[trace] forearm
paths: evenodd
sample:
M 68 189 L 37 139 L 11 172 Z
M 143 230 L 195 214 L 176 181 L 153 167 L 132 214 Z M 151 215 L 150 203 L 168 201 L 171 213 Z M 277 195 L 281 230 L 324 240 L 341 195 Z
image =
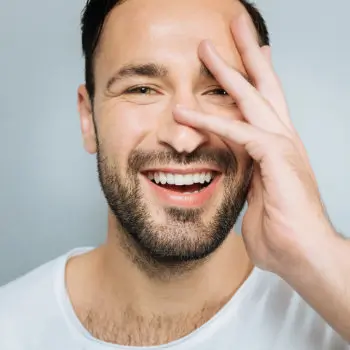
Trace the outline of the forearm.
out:
M 283 277 L 333 328 L 344 338 L 350 342 L 350 241 L 338 236 L 330 235 L 319 242 L 314 242 L 313 246 L 308 248 L 308 253 L 301 260 L 305 260 L 295 264 L 293 271 L 287 271 Z

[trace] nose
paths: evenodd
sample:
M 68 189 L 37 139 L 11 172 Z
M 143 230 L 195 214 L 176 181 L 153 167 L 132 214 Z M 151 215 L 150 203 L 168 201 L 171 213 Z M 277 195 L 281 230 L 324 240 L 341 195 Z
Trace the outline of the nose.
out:
M 192 109 L 200 110 L 200 107 L 193 96 L 193 99 L 174 98 L 168 109 L 161 118 L 157 133 L 157 139 L 160 144 L 173 148 L 178 153 L 191 153 L 205 144 L 209 141 L 209 136 L 207 132 L 201 131 L 179 123 L 174 120 L 173 115 L 173 110 L 176 104 L 180 104 Z

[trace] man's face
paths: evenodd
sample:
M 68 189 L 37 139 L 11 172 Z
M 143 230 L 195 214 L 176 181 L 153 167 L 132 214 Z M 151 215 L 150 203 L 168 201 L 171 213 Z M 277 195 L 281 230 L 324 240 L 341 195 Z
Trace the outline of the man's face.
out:
M 242 148 L 230 145 L 215 135 L 178 124 L 173 120 L 172 109 L 178 104 L 234 119 L 242 118 L 231 97 L 226 94 L 203 66 L 198 57 L 198 45 L 204 39 L 211 39 L 224 59 L 235 68 L 245 72 L 232 39 L 229 27 L 230 20 L 244 9 L 236 0 L 168 0 L 129 0 L 114 9 L 107 18 L 96 56 L 95 67 L 95 85 L 94 112 L 99 173 L 101 184 L 111 210 L 121 225 L 146 253 L 159 261 L 175 262 L 197 260 L 210 254 L 223 242 L 231 230 L 245 202 L 251 171 L 251 162 Z M 86 122 L 90 131 L 93 127 L 91 117 Z M 85 139 L 91 144 L 93 136 L 85 134 Z

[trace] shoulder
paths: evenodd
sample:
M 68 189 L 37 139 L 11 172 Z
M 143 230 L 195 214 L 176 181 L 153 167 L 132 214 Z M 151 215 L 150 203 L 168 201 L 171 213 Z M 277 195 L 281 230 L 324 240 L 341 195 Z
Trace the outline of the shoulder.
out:
M 14 315 L 18 309 L 22 314 L 26 311 L 33 308 L 37 311 L 42 309 L 46 306 L 50 306 L 52 301 L 57 299 L 57 294 L 60 289 L 64 288 L 65 281 L 65 270 L 67 262 L 72 256 L 78 255 L 86 252 L 93 248 L 77 248 L 40 266 L 26 274 L 3 286 L 0 286 L 0 319 L 6 311 L 7 311 Z
M 46 263 L 23 276 L 15 280 L 0 288 L 0 349 L 37 349 L 39 343 L 41 348 L 53 348 L 52 339 L 56 337 L 61 338 L 62 335 L 68 332 L 65 326 L 62 306 L 65 293 L 65 270 L 66 264 L 69 258 L 75 255 L 81 254 L 92 248 L 79 248 L 71 251 L 66 254 Z
M 8 339 L 18 339 L 19 335 L 23 338 L 30 337 L 30 333 L 36 333 L 41 331 L 43 327 L 55 324 L 62 318 L 61 303 L 60 303 L 65 286 L 65 269 L 67 261 L 71 256 L 85 252 L 87 248 L 78 248 L 44 264 L 21 277 L 1 287 L 0 288 L 0 348 L 2 348 L 2 341 Z
M 33 336 L 37 337 L 45 326 L 52 318 L 52 314 L 57 313 L 58 308 L 55 296 L 55 283 L 60 265 L 64 265 L 64 258 L 60 257 L 45 264 L 0 288 L 0 348 L 9 349 L 24 349 L 24 343 Z
M 4 286 L 0 287 L 0 325 L 5 316 L 7 320 L 17 316 L 24 318 L 27 313 L 34 310 L 37 312 L 45 307 L 45 304 L 51 303 L 54 298 L 54 287 L 58 272 L 60 267 L 64 265 L 64 257 L 62 256 L 43 265 L 9 283 Z

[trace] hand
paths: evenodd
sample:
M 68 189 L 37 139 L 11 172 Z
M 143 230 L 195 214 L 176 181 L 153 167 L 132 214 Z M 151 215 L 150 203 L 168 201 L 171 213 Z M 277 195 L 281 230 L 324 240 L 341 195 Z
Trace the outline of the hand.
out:
M 242 234 L 248 252 L 255 265 L 281 275 L 286 273 L 286 269 L 296 266 L 305 260 L 317 256 L 317 244 L 323 244 L 336 235 L 328 218 L 321 200 L 317 184 L 304 147 L 290 119 L 287 106 L 281 86 L 272 66 L 269 47 L 260 48 L 254 35 L 249 26 L 247 17 L 243 15 L 233 21 L 231 26 L 233 37 L 252 85 L 238 72 L 227 65 L 209 41 L 201 42 L 199 49 L 199 57 L 226 91 L 234 99 L 244 118 L 244 121 L 232 120 L 218 116 L 209 115 L 177 106 L 174 112 L 174 118 L 179 122 L 195 128 L 204 130 L 217 134 L 229 144 L 242 145 L 254 161 L 254 172 L 248 199 L 248 209 L 243 219 Z

